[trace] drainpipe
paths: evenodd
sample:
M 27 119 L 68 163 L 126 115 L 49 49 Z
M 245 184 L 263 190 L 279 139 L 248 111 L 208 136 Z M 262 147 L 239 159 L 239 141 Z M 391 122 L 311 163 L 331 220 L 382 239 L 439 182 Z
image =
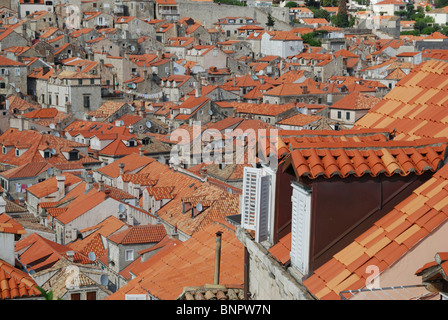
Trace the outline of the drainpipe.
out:
M 220 231 L 219 230 L 216 234 L 216 241 L 215 260 L 215 267 L 214 280 L 214 284 L 219 284 L 220 267 L 221 251 L 221 244 L 222 232 Z
M 244 293 L 244 300 L 249 300 L 249 263 L 250 259 L 249 252 L 247 248 L 248 247 L 244 247 L 244 285 L 243 289 Z

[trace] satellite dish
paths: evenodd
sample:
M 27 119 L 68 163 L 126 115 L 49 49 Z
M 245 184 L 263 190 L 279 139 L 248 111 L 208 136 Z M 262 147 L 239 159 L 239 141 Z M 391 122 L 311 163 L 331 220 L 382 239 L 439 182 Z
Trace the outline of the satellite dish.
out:
M 150 121 L 147 121 L 146 124 L 147 128 L 151 128 L 152 125 Z
M 60 136 L 59 132 L 55 131 L 53 134 L 54 136 L 59 137 L 60 137 Z
M 96 256 L 94 252 L 90 252 L 88 255 L 88 256 L 91 261 L 95 261 L 96 260 Z
M 56 150 L 55 149 L 51 149 L 51 154 L 54 155 L 56 154 Z
M 20 92 L 20 88 L 16 88 L 16 92 L 19 93 Z
M 229 193 L 233 193 L 233 190 L 229 187 L 227 187 L 227 192 Z
M 120 120 L 120 125 L 123 126 L 124 125 L 124 121 L 122 120 Z
M 137 87 L 138 86 L 134 83 L 131 85 L 133 89 L 136 89 Z
M 31 275 L 32 275 L 36 274 L 36 271 L 31 269 L 27 272 Z
M 213 111 L 211 110 L 208 111 L 209 115 L 213 115 Z
M 133 46 L 131 46 L 131 50 L 134 51 L 135 51 L 135 47 Z
M 54 172 L 53 168 L 51 167 L 47 169 L 47 171 L 48 175 L 52 176 Z
M 131 105 L 130 109 L 133 113 L 135 110 L 136 109 L 132 106 Z
M 203 209 L 203 207 L 201 203 L 198 203 L 196 206 L 196 208 L 200 213 Z
M 49 128 L 50 126 L 50 129 L 54 130 L 55 128 L 55 124 L 54 123 L 50 123 Z
M 100 281 L 103 286 L 107 286 L 109 281 L 108 276 L 104 274 L 102 274 L 100 278 Z
M 124 213 L 125 211 L 125 207 L 121 202 L 119 205 L 119 211 L 120 213 Z

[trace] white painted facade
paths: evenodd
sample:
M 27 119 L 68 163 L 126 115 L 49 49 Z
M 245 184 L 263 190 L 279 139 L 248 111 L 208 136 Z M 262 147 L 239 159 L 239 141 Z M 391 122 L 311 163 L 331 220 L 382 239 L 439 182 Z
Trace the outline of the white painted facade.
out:
M 283 58 L 288 58 L 286 57 L 297 55 L 303 51 L 303 41 L 301 40 L 281 41 L 283 40 L 271 40 L 271 35 L 267 32 L 262 35 L 260 47 L 261 54 L 266 55 L 274 55 L 279 56 Z

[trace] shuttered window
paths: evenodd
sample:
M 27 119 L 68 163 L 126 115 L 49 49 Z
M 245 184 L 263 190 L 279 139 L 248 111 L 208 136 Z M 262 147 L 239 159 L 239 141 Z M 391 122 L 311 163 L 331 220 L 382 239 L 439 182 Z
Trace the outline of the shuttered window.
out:
M 242 227 L 249 230 L 255 230 L 256 227 L 255 220 L 259 205 L 259 196 L 258 192 L 260 191 L 258 187 L 260 181 L 261 171 L 260 169 L 246 167 L 244 170 L 243 191 L 242 200 Z
M 269 230 L 269 224 L 271 205 L 271 185 L 272 175 L 263 175 L 262 169 L 250 168 L 244 168 L 243 192 L 241 205 L 242 223 L 242 227 L 246 229 L 255 231 L 255 241 L 259 242 L 268 240 Z
M 256 220 L 256 231 L 255 238 L 256 242 L 264 241 L 268 239 L 268 227 L 270 212 L 270 195 L 271 177 L 270 175 L 260 176 L 259 195 L 260 195 L 259 200 L 260 205 L 259 206 L 259 213 Z
M 311 210 L 311 194 L 297 184 L 292 184 L 293 190 L 291 199 L 292 203 L 292 214 L 291 237 L 291 263 L 304 275 L 308 274 L 309 262 L 310 218 Z

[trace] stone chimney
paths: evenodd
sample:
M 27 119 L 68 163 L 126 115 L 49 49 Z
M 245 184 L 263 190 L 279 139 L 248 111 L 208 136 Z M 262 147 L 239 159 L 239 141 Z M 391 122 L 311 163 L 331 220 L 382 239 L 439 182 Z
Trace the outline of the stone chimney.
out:
M 66 177 L 63 175 L 58 175 L 57 177 L 56 175 L 57 184 L 57 188 L 58 198 L 59 198 L 58 200 L 62 199 L 65 195 L 65 183 Z
M 140 146 L 139 151 L 140 156 L 144 156 L 144 149 L 145 148 L 141 147 Z
M 123 163 L 119 163 L 118 165 L 120 169 L 120 175 L 123 175 L 124 174 L 124 170 L 125 164 Z
M 86 193 L 92 189 L 93 187 L 93 180 L 92 175 L 91 177 L 90 175 L 86 177 L 86 184 L 85 191 Z
M 98 190 L 100 191 L 104 191 L 104 181 L 102 177 L 103 176 L 101 176 L 98 182 L 98 187 L 99 185 Z
M 195 97 L 198 98 L 202 96 L 202 86 L 201 81 L 200 79 L 197 83 L 196 89 L 195 92 Z

